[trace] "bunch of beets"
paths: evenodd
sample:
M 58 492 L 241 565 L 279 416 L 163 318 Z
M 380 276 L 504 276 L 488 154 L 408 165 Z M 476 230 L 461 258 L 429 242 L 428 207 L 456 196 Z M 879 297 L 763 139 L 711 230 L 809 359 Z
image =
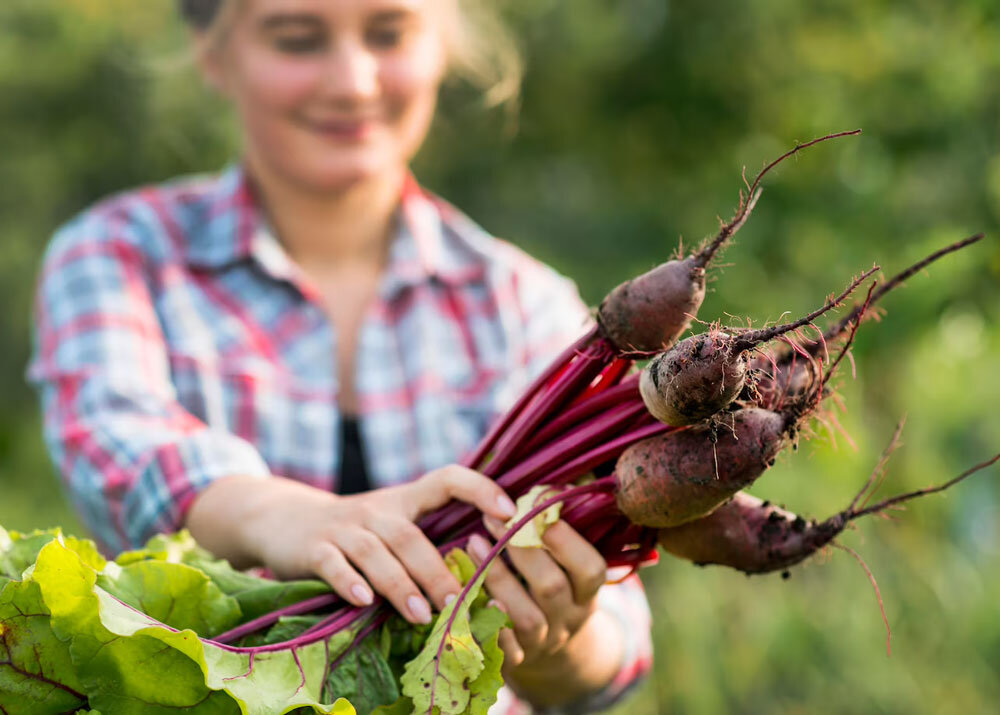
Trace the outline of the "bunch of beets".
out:
M 829 381 L 847 354 L 860 324 L 885 294 L 938 258 L 981 240 L 982 233 L 945 247 L 880 285 L 873 282 L 841 319 L 820 330 L 812 321 L 840 305 L 879 269 L 875 267 L 852 280 L 845 291 L 798 321 L 757 329 L 708 325 L 706 331 L 678 340 L 693 324 L 705 294 L 706 272 L 715 256 L 749 217 L 761 194 L 760 181 L 775 165 L 806 147 L 859 131 L 836 133 L 797 146 L 765 167 L 741 195 L 737 213 L 693 254 L 676 258 L 616 287 L 599 305 L 596 326 L 552 362 L 463 463 L 497 481 L 522 507 L 504 535 L 478 567 L 466 558 L 456 567 L 466 584 L 459 597 L 442 612 L 402 681 L 404 697 L 391 707 L 396 687 L 379 712 L 484 713 L 499 687 L 496 636 L 505 616 L 493 622 L 485 639 L 476 635 L 484 571 L 519 531 L 556 507 L 559 517 L 596 546 L 611 567 L 630 572 L 657 560 L 656 547 L 698 564 L 720 564 L 748 573 L 783 571 L 832 543 L 850 521 L 923 494 L 938 491 L 999 460 L 1000 454 L 944 484 L 867 505 L 899 436 L 899 429 L 870 478 L 848 507 L 824 521 L 807 520 L 743 492 L 789 448 L 832 393 Z M 352 652 L 359 653 L 369 635 L 385 637 L 394 613 L 383 599 L 365 608 L 350 606 L 328 590 L 256 617 L 221 634 L 201 634 L 203 645 L 246 659 L 248 672 L 270 655 L 291 653 L 305 684 L 308 679 L 298 653 L 349 632 L 349 643 L 325 666 L 324 679 Z M 453 561 L 473 533 L 490 538 L 475 508 L 455 501 L 421 519 L 421 529 Z M 453 694 L 454 645 L 464 636 L 482 646 L 457 696 Z M 308 626 L 277 642 L 250 646 L 253 635 L 303 616 L 311 616 Z M 483 670 L 498 675 L 484 685 Z
M 631 571 L 658 562 L 657 548 L 700 565 L 719 564 L 750 574 L 784 571 L 832 542 L 851 521 L 915 497 L 941 490 L 1000 459 L 1000 454 L 946 483 L 859 507 L 884 470 L 886 460 L 898 442 L 901 424 L 869 480 L 847 508 L 824 521 L 808 520 L 742 491 L 771 467 L 780 451 L 795 444 L 805 423 L 832 393 L 828 385 L 874 302 L 934 261 L 984 238 L 980 233 L 940 249 L 881 284 L 874 283 L 845 316 L 822 331 L 812 321 L 837 306 L 879 269 L 876 265 L 853 280 L 844 292 L 797 321 L 762 329 L 724 330 L 714 323 L 705 332 L 678 340 L 692 326 L 705 295 L 707 270 L 715 256 L 748 219 L 761 194 L 761 181 L 771 169 L 798 151 L 827 140 L 861 133 L 857 130 L 827 135 L 798 145 L 765 166 L 741 195 L 736 214 L 694 253 L 667 262 L 614 288 L 599 305 L 596 326 L 555 359 L 462 463 L 492 478 L 516 500 L 543 485 L 552 490 L 535 495 L 476 571 L 457 600 L 460 605 L 484 571 L 520 530 L 555 505 L 561 505 L 560 517 L 597 547 L 611 567 L 630 567 Z M 420 526 L 443 554 L 465 546 L 472 533 L 491 540 L 475 507 L 454 501 L 422 519 Z M 358 643 L 391 617 L 391 605 L 364 608 L 344 607 L 335 618 L 340 628 L 361 618 L 369 621 L 356 637 Z M 274 622 L 274 613 L 233 633 L 240 636 Z M 809 338 L 802 329 L 815 328 L 816 338 Z M 637 372 L 636 361 L 649 361 Z

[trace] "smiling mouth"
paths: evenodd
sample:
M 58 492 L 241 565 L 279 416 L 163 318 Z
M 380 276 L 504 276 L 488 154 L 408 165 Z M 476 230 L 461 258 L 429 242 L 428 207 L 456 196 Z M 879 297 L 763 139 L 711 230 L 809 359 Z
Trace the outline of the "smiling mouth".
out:
M 313 130 L 327 137 L 342 141 L 360 141 L 369 137 L 375 131 L 376 123 L 374 119 L 366 118 L 352 119 L 337 119 L 308 122 L 308 126 Z

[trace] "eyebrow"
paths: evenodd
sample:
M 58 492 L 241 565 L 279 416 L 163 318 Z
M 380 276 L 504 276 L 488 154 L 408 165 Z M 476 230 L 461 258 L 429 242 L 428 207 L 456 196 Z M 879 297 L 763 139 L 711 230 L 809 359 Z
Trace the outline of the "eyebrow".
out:
M 308 13 L 286 13 L 282 14 L 274 14 L 264 17 L 259 23 L 259 27 L 264 30 L 279 29 L 290 26 L 302 26 L 315 27 L 323 24 L 321 20 L 316 16 Z
M 276 13 L 264 17 L 259 23 L 259 27 L 264 31 L 284 29 L 290 27 L 309 28 L 311 29 L 325 24 L 323 20 L 315 15 L 307 13 Z M 413 19 L 416 13 L 410 7 L 385 9 L 374 13 L 371 20 L 376 23 L 390 23 L 400 21 L 405 21 Z

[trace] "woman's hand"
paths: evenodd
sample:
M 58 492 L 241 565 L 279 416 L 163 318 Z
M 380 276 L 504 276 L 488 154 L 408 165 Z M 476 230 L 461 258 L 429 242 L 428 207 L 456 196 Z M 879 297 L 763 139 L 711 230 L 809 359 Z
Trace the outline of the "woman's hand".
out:
M 565 522 L 559 521 L 548 528 L 543 537 L 547 549 L 509 548 L 508 553 L 515 573 L 500 558 L 492 562 L 485 581 L 486 589 L 510 617 L 512 628 L 501 633 L 500 644 L 505 654 L 505 674 L 526 696 L 537 704 L 547 705 L 570 701 L 605 686 L 617 671 L 622 657 L 622 638 L 617 626 L 596 610 L 596 594 L 606 579 L 607 565 L 600 553 Z M 478 565 L 491 547 L 483 537 L 473 536 L 469 542 L 469 551 Z M 488 518 L 484 520 L 491 534 L 498 539 L 506 529 L 501 522 Z
M 403 616 L 413 623 L 430 623 L 432 611 L 424 593 L 439 610 L 461 588 L 435 547 L 414 523 L 423 515 L 455 499 L 472 504 L 488 515 L 503 518 L 513 515 L 515 506 L 495 482 L 472 470 L 455 465 L 433 471 L 411 483 L 343 497 L 279 477 L 264 480 L 233 477 L 214 483 L 199 496 L 188 516 L 187 525 L 194 537 L 215 553 L 235 560 L 265 565 L 280 577 L 291 578 L 317 575 L 329 583 L 340 596 L 356 606 L 369 605 L 373 599 L 373 590 L 387 598 Z M 225 535 L 228 523 L 233 535 Z

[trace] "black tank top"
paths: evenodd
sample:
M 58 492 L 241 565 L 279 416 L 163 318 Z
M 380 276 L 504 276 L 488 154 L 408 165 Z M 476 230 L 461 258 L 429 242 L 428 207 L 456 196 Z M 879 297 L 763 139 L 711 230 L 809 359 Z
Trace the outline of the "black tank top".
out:
M 344 495 L 368 491 L 371 486 L 365 463 L 358 421 L 357 417 L 345 416 L 342 419 L 341 437 L 342 441 L 342 458 L 337 493 Z

